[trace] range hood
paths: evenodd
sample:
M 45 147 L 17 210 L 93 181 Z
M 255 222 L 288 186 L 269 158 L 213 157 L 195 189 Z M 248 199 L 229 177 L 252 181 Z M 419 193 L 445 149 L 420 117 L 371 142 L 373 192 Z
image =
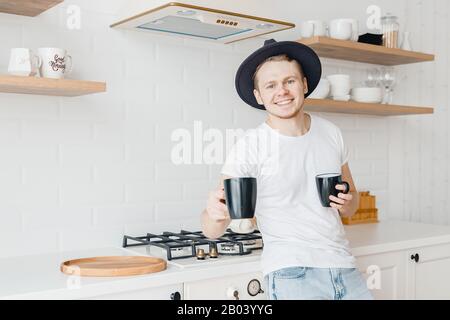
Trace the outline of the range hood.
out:
M 148 9 L 111 25 L 112 28 L 121 28 L 165 34 L 170 34 L 207 40 L 226 44 L 258 36 L 288 29 L 295 27 L 295 24 L 286 22 L 257 17 L 226 11 L 219 10 L 188 4 L 172 2 L 152 9 Z M 147 1 L 140 0 L 141 5 Z

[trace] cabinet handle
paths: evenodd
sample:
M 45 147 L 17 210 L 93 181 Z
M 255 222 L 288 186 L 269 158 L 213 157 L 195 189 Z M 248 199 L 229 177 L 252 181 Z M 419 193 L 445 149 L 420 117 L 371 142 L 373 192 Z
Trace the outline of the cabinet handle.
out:
M 236 288 L 232 287 L 231 287 L 227 289 L 227 297 L 237 300 L 239 300 L 239 292 Z
M 417 264 L 419 261 L 419 255 L 417 252 L 415 255 L 411 255 L 411 260 L 414 260 Z
M 181 294 L 179 292 L 175 292 L 171 294 L 170 299 L 173 300 L 181 300 Z

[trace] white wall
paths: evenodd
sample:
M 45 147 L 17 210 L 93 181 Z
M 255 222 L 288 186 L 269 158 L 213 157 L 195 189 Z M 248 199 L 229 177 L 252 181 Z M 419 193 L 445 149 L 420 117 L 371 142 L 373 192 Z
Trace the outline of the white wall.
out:
M 240 101 L 234 89 L 234 73 L 241 61 L 263 43 L 262 38 L 225 45 L 112 29 L 108 26 L 117 20 L 117 10 L 126 0 L 68 0 L 36 18 L 0 14 L 0 73 L 6 73 L 10 47 L 67 47 L 75 61 L 72 78 L 107 81 L 108 93 L 74 98 L 0 94 L 0 257 L 121 244 L 123 234 L 137 235 L 165 230 L 176 231 L 182 228 L 199 229 L 199 215 L 205 204 L 208 191 L 218 183 L 220 165 L 174 166 L 169 159 L 172 143 L 169 136 L 175 128 L 192 129 L 196 120 L 202 121 L 203 128 L 252 128 L 265 120 L 264 113 L 250 108 Z M 338 17 L 357 17 L 364 27 L 367 5 L 379 4 L 385 13 L 390 11 L 400 16 L 402 25 L 411 30 L 414 49 L 437 53 L 437 63 L 398 67 L 400 81 L 395 103 L 436 104 L 436 116 L 396 117 L 355 116 L 340 114 L 318 114 L 338 124 L 351 151 L 350 165 L 358 190 L 371 190 L 377 197 L 380 219 L 399 218 L 447 223 L 448 195 L 447 67 L 448 55 L 447 34 L 437 30 L 447 30 L 448 7 L 446 0 L 426 1 L 341 1 L 321 0 L 313 2 L 254 0 L 250 1 L 202 1 L 205 6 L 236 11 L 299 23 L 303 20 L 315 18 L 327 20 Z M 324 73 L 344 72 L 352 74 L 355 85 L 362 81 L 367 65 L 324 59 Z M 66 7 L 76 3 L 82 7 L 82 29 L 74 32 L 66 28 Z M 269 36 L 279 40 L 298 39 L 299 28 Z
M 436 54 L 436 62 L 420 64 L 398 68 L 404 73 L 399 97 L 404 103 L 435 106 L 434 116 L 423 116 L 405 117 L 389 120 L 390 141 L 389 146 L 389 192 L 390 196 L 388 211 L 390 217 L 414 221 L 439 224 L 449 224 L 449 173 L 448 169 L 449 157 L 449 115 L 448 111 L 449 103 L 449 34 L 450 26 L 448 22 L 449 14 L 449 5 L 447 0 L 428 0 L 424 1 L 406 1 L 405 13 L 406 19 L 404 27 L 415 35 L 412 41 L 413 49 L 419 51 L 431 52 Z

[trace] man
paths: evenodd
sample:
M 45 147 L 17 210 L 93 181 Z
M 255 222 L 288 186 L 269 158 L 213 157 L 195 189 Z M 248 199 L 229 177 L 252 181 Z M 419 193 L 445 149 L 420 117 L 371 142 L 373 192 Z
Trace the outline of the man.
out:
M 321 61 L 312 49 L 297 42 L 268 40 L 263 47 L 251 54 L 240 66 L 236 75 L 236 88 L 239 95 L 250 106 L 267 111 L 267 120 L 259 126 L 257 131 L 246 135 L 236 143 L 222 169 L 222 180 L 219 189 L 210 193 L 206 208 L 202 214 L 202 226 L 204 234 L 210 238 L 217 238 L 225 232 L 230 223 L 229 213 L 224 202 L 223 180 L 232 177 L 256 177 L 258 185 L 256 215 L 259 229 L 263 237 L 264 245 L 261 261 L 270 299 L 372 299 L 364 280 L 355 266 L 355 260 L 350 252 L 340 217 L 353 215 L 358 207 L 357 193 L 348 164 L 348 152 L 338 127 L 326 120 L 303 112 L 305 99 L 314 90 L 321 78 Z M 326 208 L 321 205 L 315 182 L 315 176 L 323 173 L 341 173 L 343 180 L 350 184 L 350 192 L 344 195 L 345 185 L 337 185 L 336 189 L 341 190 L 337 197 L 330 195 L 331 208 Z M 262 156 L 258 140 L 264 133 L 278 139 L 277 151 Z

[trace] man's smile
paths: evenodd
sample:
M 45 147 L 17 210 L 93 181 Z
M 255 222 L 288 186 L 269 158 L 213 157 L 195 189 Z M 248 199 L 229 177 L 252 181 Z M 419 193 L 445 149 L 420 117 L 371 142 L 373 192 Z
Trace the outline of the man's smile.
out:
M 287 105 L 294 101 L 294 99 L 286 99 L 282 100 L 274 103 L 277 105 L 282 106 Z

